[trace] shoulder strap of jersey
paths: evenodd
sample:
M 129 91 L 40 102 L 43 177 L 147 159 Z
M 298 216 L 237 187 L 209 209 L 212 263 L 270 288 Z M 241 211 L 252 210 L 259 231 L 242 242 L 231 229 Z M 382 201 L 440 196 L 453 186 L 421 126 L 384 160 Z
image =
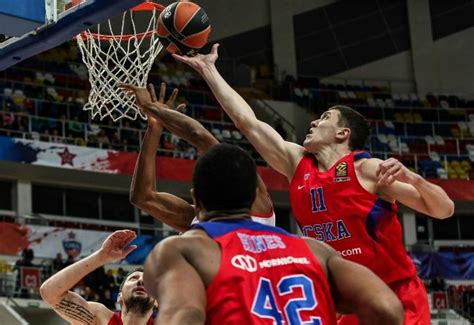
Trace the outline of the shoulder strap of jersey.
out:
M 121 318 L 121 316 L 120 312 L 114 312 L 108 323 L 108 325 L 123 325 Z
M 369 152 L 365 151 L 355 151 L 354 154 L 354 161 L 356 161 L 362 159 L 368 159 L 372 158 L 371 154 Z
M 316 170 L 317 170 L 317 162 L 315 156 L 309 153 L 305 152 L 303 156 L 296 167 L 295 171 L 292 178 L 290 182 L 290 187 L 296 180 L 296 182 L 300 180 L 300 178 L 304 178 L 304 174 L 309 172 L 309 171 L 313 165 Z
M 258 231 L 265 231 L 278 233 L 286 235 L 293 235 L 280 228 L 271 226 L 264 225 L 250 220 L 244 219 L 230 219 L 228 220 L 224 220 L 205 222 L 201 222 L 192 226 L 191 229 L 199 229 L 203 230 L 212 238 L 219 237 L 231 232 L 241 229 L 248 229 Z

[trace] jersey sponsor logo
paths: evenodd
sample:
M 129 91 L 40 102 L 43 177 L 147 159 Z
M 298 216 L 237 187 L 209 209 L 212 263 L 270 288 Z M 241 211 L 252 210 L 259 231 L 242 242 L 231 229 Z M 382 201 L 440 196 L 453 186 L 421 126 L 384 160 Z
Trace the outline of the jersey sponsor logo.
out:
M 249 272 L 255 272 L 257 269 L 257 263 L 256 259 L 248 255 L 237 255 L 232 258 L 231 263 L 233 266 L 239 269 Z
M 168 19 L 171 15 L 172 14 L 171 12 L 171 8 L 167 8 L 167 9 L 164 14 L 164 19 Z
M 264 252 L 268 250 L 279 249 L 285 249 L 286 247 L 280 236 L 275 235 L 250 235 L 237 232 L 237 234 L 242 244 L 243 249 L 248 252 L 255 253 L 259 253 Z
M 309 265 L 311 263 L 307 257 L 300 257 L 288 256 L 270 259 L 264 260 L 258 262 L 254 257 L 247 255 L 243 255 L 239 254 L 241 255 L 236 255 L 231 259 L 231 263 L 235 268 L 252 273 L 257 271 L 258 269 L 271 268 L 275 267 L 291 265 L 292 264 Z
M 348 177 L 348 166 L 347 162 L 341 162 L 336 166 L 335 170 L 336 174 L 335 175 L 334 182 L 343 182 L 350 181 L 350 179 L 352 178 Z
M 290 256 L 286 257 L 283 257 L 260 261 L 258 264 L 261 269 L 266 268 L 271 268 L 277 266 L 283 266 L 293 264 L 310 264 L 309 260 L 305 257 L 297 257 Z
M 344 250 L 338 251 L 339 254 L 344 257 L 352 256 L 357 255 L 362 255 L 362 249 L 359 247 L 354 247 L 356 248 L 352 248 Z
M 300 190 L 306 186 L 304 185 L 298 185 L 297 189 L 298 187 L 298 190 Z
M 328 242 L 340 240 L 352 237 L 343 220 L 341 219 L 334 222 L 330 222 L 318 224 L 304 226 L 302 230 L 305 237 L 306 236 L 311 237 L 321 241 Z

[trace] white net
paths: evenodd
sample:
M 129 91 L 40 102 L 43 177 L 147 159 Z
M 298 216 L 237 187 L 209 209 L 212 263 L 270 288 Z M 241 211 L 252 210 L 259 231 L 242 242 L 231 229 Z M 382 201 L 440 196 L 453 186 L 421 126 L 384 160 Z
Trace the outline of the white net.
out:
M 158 6 L 149 11 L 149 22 L 143 26 L 145 30 L 137 31 L 137 23 L 134 18 L 135 13 L 131 11 L 124 12 L 119 22 L 113 24 L 111 19 L 97 26 L 95 31 L 88 30 L 75 37 L 88 70 L 91 88 L 87 102 L 83 109 L 90 111 L 92 118 L 98 116 L 101 120 L 108 116 L 115 122 L 123 118 L 134 120 L 139 116 L 146 119 L 137 106 L 134 96 L 129 96 L 118 88 L 118 84 L 123 83 L 142 87 L 146 87 L 148 76 L 154 61 L 162 48 L 155 30 L 160 12 Z M 101 29 L 105 30 L 108 34 L 101 34 Z M 125 35 L 124 33 L 126 29 L 131 30 Z M 139 22 L 143 25 L 143 21 Z

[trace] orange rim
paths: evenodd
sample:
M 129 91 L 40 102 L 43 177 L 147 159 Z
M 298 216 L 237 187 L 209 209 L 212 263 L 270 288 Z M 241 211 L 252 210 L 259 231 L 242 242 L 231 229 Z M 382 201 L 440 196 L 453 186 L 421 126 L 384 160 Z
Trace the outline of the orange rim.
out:
M 90 36 L 91 37 L 96 40 L 103 41 L 115 40 L 122 41 L 126 41 L 132 38 L 142 39 L 151 37 L 156 31 L 150 31 L 148 32 L 134 34 L 114 35 L 105 35 L 94 33 L 82 32 L 79 34 L 83 40 L 87 40 Z M 131 11 L 137 12 L 142 11 L 151 11 L 155 10 L 162 11 L 166 8 L 163 5 L 152 2 L 146 1 L 128 10 Z M 75 5 L 79 4 L 82 0 L 72 0 Z

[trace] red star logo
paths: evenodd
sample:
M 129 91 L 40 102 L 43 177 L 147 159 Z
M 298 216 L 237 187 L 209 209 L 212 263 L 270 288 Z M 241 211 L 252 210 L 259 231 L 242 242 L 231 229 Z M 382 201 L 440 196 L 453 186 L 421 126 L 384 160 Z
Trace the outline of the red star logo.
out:
M 72 167 L 73 165 L 73 160 L 76 156 L 76 154 L 74 154 L 70 153 L 67 147 L 65 147 L 64 151 L 60 153 L 56 153 L 61 157 L 61 165 L 70 164 Z

